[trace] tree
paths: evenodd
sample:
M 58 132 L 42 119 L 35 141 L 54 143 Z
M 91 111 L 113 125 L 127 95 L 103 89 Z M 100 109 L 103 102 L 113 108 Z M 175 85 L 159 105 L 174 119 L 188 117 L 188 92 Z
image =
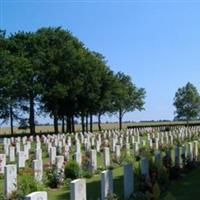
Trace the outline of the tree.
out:
M 200 97 L 197 89 L 192 83 L 188 82 L 184 87 L 178 89 L 175 95 L 174 102 L 174 104 L 173 104 L 176 108 L 175 115 L 176 113 L 175 119 L 184 120 L 188 121 L 193 119 L 197 119 L 198 115 L 199 117 L 200 109 Z
M 23 60 L 23 63 L 17 67 L 16 71 L 17 77 L 18 75 L 16 85 L 18 88 L 18 98 L 20 99 L 21 103 L 21 107 L 23 110 L 28 112 L 29 116 L 29 120 L 30 132 L 31 134 L 35 134 L 35 104 L 38 99 L 41 88 L 41 85 L 39 80 L 38 79 L 40 71 L 40 52 L 38 49 L 39 44 L 37 42 L 36 34 L 31 32 L 18 32 L 14 34 L 12 34 L 9 38 L 10 42 L 9 49 L 13 56 L 16 56 L 22 60 Z
M 13 56 L 9 50 L 9 38 L 5 38 L 5 32 L 1 31 L 0 32 L 0 75 L 1 73 L 0 80 L 0 118 L 3 119 L 3 122 L 7 122 L 9 119 L 10 121 L 11 134 L 13 134 L 13 123 L 14 119 L 19 119 L 19 103 L 17 97 L 17 91 L 18 89 L 16 85 L 17 78 L 16 69 L 17 69 L 19 65 L 21 65 L 23 61 L 18 57 L 17 56 Z
M 82 78 L 80 74 L 81 73 L 82 61 L 84 57 L 83 52 L 84 51 L 83 44 L 68 31 L 63 30 L 60 26 L 56 28 L 42 28 L 37 31 L 37 35 L 39 39 L 40 46 L 42 54 L 41 55 L 41 65 L 39 79 L 41 81 L 43 88 L 41 95 L 42 108 L 47 112 L 49 112 L 52 117 L 54 117 L 54 122 L 55 132 L 58 132 L 58 119 L 62 119 L 63 124 L 65 118 L 67 122 L 67 132 L 74 131 L 74 116 L 77 111 L 77 95 L 83 88 L 83 83 Z M 63 128 L 64 131 L 64 125 Z
M 140 111 L 144 109 L 143 107 L 144 105 L 145 92 L 144 88 L 137 88 L 132 82 L 130 76 L 126 75 L 123 73 L 120 72 L 116 74 L 116 78 L 117 78 L 115 94 L 114 105 L 114 110 L 117 111 L 118 109 L 119 117 L 119 128 L 121 131 L 122 127 L 122 119 L 124 114 L 131 111 L 138 110 Z

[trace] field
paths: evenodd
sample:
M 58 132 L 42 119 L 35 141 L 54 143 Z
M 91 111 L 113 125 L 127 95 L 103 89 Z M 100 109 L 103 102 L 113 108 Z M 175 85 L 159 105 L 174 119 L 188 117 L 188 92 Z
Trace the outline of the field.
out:
M 153 126 L 176 126 L 183 125 L 183 126 L 187 124 L 185 121 L 177 121 L 173 122 L 131 122 L 123 123 L 122 126 L 123 129 L 126 129 L 127 127 L 134 126 L 140 128 L 138 127 Z M 54 128 L 53 125 L 48 125 L 44 126 L 36 126 L 36 132 L 38 133 L 43 132 L 41 133 L 54 132 Z M 118 123 L 116 122 L 110 122 L 108 123 L 103 123 L 101 124 L 102 130 L 113 129 L 118 129 L 119 127 Z M 0 135 L 4 135 L 10 134 L 10 128 L 8 127 L 0 127 Z M 23 130 L 19 129 L 16 127 L 14 127 L 14 133 L 29 133 L 29 129 Z M 75 131 L 79 132 L 81 130 L 81 126 L 82 125 L 78 124 L 76 125 L 75 126 Z M 93 129 L 94 131 L 98 131 L 98 124 L 96 123 L 93 124 Z M 190 124 L 194 124 L 195 125 L 200 123 L 200 121 L 191 121 Z M 59 126 L 59 130 L 61 133 L 61 126 Z

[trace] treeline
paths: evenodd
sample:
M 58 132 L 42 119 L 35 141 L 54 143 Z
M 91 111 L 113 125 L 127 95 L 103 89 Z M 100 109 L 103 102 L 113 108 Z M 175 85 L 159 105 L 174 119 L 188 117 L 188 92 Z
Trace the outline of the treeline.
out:
M 59 27 L 55 28 L 39 28 L 36 32 L 26 32 L 20 31 L 16 33 L 6 36 L 5 31 L 0 30 L 0 119 L 4 121 L 10 121 L 11 133 L 13 133 L 13 121 L 16 120 L 21 124 L 28 124 L 31 134 L 35 134 L 35 115 L 45 112 L 53 118 L 55 133 L 58 133 L 58 125 L 59 119 L 62 124 L 62 132 L 75 132 L 75 117 L 81 118 L 82 127 L 82 131 L 92 131 L 93 116 L 98 116 L 98 122 L 99 130 L 101 130 L 101 116 L 106 113 L 114 114 L 118 114 L 119 118 L 119 128 L 122 129 L 122 118 L 125 112 L 143 109 L 145 94 L 144 88 L 137 88 L 129 76 L 121 72 L 115 73 L 110 69 L 104 57 L 99 53 L 92 51 L 85 47 L 83 43 L 69 32 Z

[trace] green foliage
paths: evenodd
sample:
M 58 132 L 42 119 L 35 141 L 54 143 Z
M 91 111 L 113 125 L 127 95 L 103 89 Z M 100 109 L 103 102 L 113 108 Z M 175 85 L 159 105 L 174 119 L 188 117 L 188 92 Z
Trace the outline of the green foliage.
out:
M 89 170 L 82 170 L 82 177 L 87 178 L 91 178 L 93 175 L 93 173 Z
M 169 174 L 169 173 L 165 167 L 161 167 L 159 171 L 158 183 L 160 187 L 162 192 L 166 191 L 168 188 L 170 183 Z
M 77 162 L 73 161 L 69 161 L 65 166 L 64 172 L 65 174 L 65 178 L 69 178 L 73 180 L 74 179 L 75 179 L 79 178 L 81 174 L 81 170 L 80 167 Z
M 51 188 L 58 188 L 58 187 L 62 182 L 62 172 L 57 170 L 56 166 L 54 164 L 53 166 L 47 169 L 46 172 L 46 181 L 45 181 L 47 185 Z
M 55 132 L 58 132 L 58 119 L 67 120 L 67 132 L 74 132 L 74 117 L 82 117 L 82 124 L 84 130 L 84 118 L 89 116 L 98 115 L 99 123 L 100 128 L 100 119 L 102 114 L 107 113 L 113 114 L 120 110 L 120 121 L 125 112 L 143 109 L 145 93 L 144 88 L 137 88 L 132 82 L 130 77 L 122 73 L 115 74 L 109 67 L 104 56 L 97 52 L 91 51 L 70 32 L 59 27 L 53 28 L 39 28 L 36 32 L 26 32 L 20 31 L 5 37 L 5 31 L 0 31 L 0 74 L 5 75 L 0 77 L 0 87 L 1 91 L 0 98 L 0 119 L 6 120 L 11 119 L 11 127 L 14 119 L 19 119 L 26 128 L 30 128 L 30 133 L 35 134 L 35 113 L 36 115 L 35 104 L 39 105 L 39 113 L 44 112 L 50 114 L 54 119 Z M 28 118 L 23 119 L 21 113 L 28 113 Z
M 25 175 L 20 177 L 20 178 L 17 184 L 17 191 L 13 193 L 11 199 L 16 200 L 25 200 L 25 196 L 29 194 L 30 193 L 37 191 L 42 191 L 44 188 L 41 184 L 35 181 L 32 175 L 28 174 Z
M 107 196 L 106 200 L 118 200 L 119 199 L 118 196 L 114 193 L 109 193 Z
M 0 192 L 0 200 L 6 200 L 6 198 L 4 194 L 2 193 L 4 192 Z
M 120 72 L 116 74 L 115 88 L 113 108 L 114 112 L 119 111 L 119 127 L 121 131 L 122 125 L 122 118 L 125 113 L 128 112 L 136 110 L 140 110 L 139 111 L 143 110 L 144 102 L 145 95 L 146 93 L 144 88 L 137 88 L 135 84 L 133 84 L 130 76 L 126 75 L 123 73 Z
M 131 196 L 129 200 L 148 200 L 146 196 L 146 195 L 139 191 L 136 192 Z
M 147 199 L 158 200 L 160 199 L 160 189 L 158 183 L 156 183 L 158 182 L 154 183 L 152 187 L 152 191 L 147 191 L 146 193 Z
M 190 83 L 187 83 L 185 87 L 179 88 L 175 95 L 174 101 L 174 105 L 176 108 L 176 119 L 186 120 L 188 121 L 192 119 L 196 119 L 199 115 L 200 111 L 200 97 L 197 89 L 194 85 L 189 82 Z

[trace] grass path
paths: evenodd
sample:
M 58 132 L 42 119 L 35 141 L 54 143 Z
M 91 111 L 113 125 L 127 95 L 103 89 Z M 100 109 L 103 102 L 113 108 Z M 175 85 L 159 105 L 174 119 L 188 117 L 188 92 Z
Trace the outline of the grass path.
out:
M 183 178 L 178 181 L 179 182 L 174 183 L 170 186 L 170 190 L 167 195 L 163 200 L 199 200 L 200 198 L 200 167 L 198 167 L 198 168 L 188 174 Z

